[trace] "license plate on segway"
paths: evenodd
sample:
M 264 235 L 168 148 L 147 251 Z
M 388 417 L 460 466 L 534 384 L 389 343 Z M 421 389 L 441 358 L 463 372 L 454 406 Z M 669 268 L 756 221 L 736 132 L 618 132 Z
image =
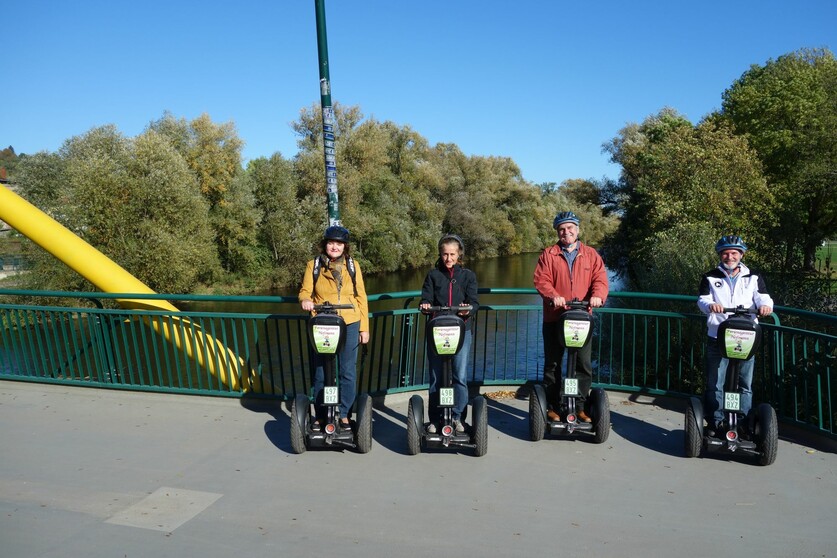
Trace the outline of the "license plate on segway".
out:
M 339 401 L 338 387 L 334 386 L 327 386 L 323 388 L 323 403 L 326 405 L 337 405 Z
M 454 407 L 454 389 L 448 387 L 446 388 L 440 388 L 439 393 L 439 407 Z
M 572 397 L 580 395 L 579 390 L 578 383 L 578 379 L 574 378 L 565 378 L 563 381 L 563 395 Z
M 741 394 L 736 392 L 724 392 L 724 410 L 728 411 L 737 412 L 741 410 Z

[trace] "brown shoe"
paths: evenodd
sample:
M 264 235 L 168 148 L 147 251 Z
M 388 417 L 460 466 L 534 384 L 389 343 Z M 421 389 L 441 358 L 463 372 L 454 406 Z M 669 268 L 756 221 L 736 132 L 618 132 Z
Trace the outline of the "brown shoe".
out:
M 554 411 L 550 409 L 549 408 L 547 415 L 548 420 L 553 422 L 561 420 L 560 415 Z
M 579 420 L 586 423 L 591 423 L 592 419 L 586 414 L 584 410 L 579 410 L 577 414 Z

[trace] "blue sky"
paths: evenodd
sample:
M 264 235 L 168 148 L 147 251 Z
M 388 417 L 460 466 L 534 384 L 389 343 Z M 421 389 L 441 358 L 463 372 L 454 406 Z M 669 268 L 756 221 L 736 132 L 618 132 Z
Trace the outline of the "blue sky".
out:
M 366 116 L 410 126 L 432 143 L 455 142 L 467 155 L 510 156 L 520 167 L 524 178 L 536 183 L 618 175 L 619 170 L 600 149 L 628 122 L 639 122 L 668 105 L 695 122 L 720 106 L 722 93 L 751 66 L 804 47 L 837 48 L 837 0 L 703 0 L 699 2 L 648 1 L 480 0 L 325 0 L 333 101 L 360 106 Z M 2 31 L 4 82 L 0 96 L 0 146 L 12 145 L 18 153 L 57 150 L 65 140 L 100 125 L 115 124 L 124 135 L 135 136 L 166 111 L 189 120 L 207 112 L 214 122 L 234 122 L 245 145 L 245 160 L 280 152 L 287 158 L 296 154 L 296 138 L 290 126 L 302 109 L 319 103 L 318 70 L 314 0 L 162 1 L 29 0 L 4 2 Z

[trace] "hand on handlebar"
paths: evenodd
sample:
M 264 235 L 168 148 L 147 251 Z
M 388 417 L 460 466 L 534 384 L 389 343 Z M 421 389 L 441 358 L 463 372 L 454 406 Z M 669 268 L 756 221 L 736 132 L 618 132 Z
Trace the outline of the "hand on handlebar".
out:
M 301 302 L 301 307 L 304 311 L 308 312 L 312 312 L 314 309 L 314 305 L 313 301 L 309 300 L 305 300 Z

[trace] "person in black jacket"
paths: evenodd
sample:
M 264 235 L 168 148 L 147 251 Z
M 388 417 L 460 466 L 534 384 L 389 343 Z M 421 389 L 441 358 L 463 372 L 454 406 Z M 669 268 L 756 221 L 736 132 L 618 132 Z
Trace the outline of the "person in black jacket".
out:
M 434 268 L 429 271 L 423 284 L 420 307 L 423 311 L 432 306 L 454 306 L 469 305 L 473 307 L 469 310 L 463 310 L 458 313 L 466 322 L 465 338 L 461 349 L 453 361 L 454 402 L 453 417 L 456 434 L 464 433 L 465 429 L 461 418 L 468 401 L 467 372 L 472 335 L 471 331 L 472 319 L 478 308 L 477 278 L 473 271 L 465 268 L 459 263 L 464 254 L 464 243 L 458 235 L 446 234 L 438 241 L 439 257 Z M 439 417 L 438 398 L 442 370 L 441 358 L 431 358 L 431 379 L 429 393 L 429 432 L 434 434 Z

